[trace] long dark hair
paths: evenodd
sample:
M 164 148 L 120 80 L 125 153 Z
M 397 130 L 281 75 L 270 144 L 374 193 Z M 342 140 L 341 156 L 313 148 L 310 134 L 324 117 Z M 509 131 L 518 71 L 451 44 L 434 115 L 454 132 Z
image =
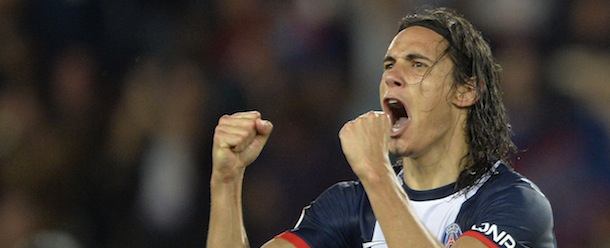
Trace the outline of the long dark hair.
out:
M 516 152 L 516 148 L 510 137 L 512 133 L 508 121 L 508 117 L 501 97 L 500 82 L 500 75 L 501 67 L 495 62 L 489 45 L 480 32 L 468 21 L 464 17 L 453 10 L 445 8 L 425 9 L 420 13 L 409 15 L 402 19 L 398 32 L 414 25 L 424 26 L 430 28 L 445 37 L 449 44 L 445 53 L 449 55 L 455 66 L 453 73 L 455 84 L 469 84 L 476 89 L 479 99 L 469 110 L 466 126 L 467 142 L 469 150 L 462 160 L 463 169 L 458 178 L 456 186 L 459 189 L 467 189 L 475 185 L 482 176 L 489 173 L 494 164 L 499 160 L 510 164 L 510 156 Z

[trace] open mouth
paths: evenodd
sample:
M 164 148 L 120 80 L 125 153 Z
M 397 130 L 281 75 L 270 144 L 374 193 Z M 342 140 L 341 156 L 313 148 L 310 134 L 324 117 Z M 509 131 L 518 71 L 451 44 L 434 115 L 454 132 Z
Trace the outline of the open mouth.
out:
M 400 131 L 409 118 L 407 111 L 403 103 L 397 99 L 390 98 L 385 100 L 385 104 L 390 113 L 391 117 L 392 125 L 392 130 L 391 128 L 392 133 L 396 133 Z

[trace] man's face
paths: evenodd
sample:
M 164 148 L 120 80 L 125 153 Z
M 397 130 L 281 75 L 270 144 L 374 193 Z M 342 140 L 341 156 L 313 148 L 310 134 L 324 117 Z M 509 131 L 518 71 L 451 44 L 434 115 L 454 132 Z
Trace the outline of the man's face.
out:
M 430 152 L 442 152 L 447 150 L 453 132 L 464 127 L 457 128 L 457 108 L 451 103 L 453 95 L 452 85 L 453 81 L 452 72 L 454 65 L 448 55 L 443 54 L 449 44 L 441 35 L 427 28 L 413 25 L 398 33 L 390 44 L 384 60 L 384 70 L 380 85 L 380 99 L 384 112 L 390 115 L 392 120 L 389 149 L 396 155 L 416 158 Z

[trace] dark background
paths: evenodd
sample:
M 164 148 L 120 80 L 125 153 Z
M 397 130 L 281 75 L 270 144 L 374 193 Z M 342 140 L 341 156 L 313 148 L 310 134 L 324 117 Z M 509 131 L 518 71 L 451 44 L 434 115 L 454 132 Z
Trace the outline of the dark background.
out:
M 342 155 L 337 134 L 344 122 L 378 106 L 378 89 L 384 52 L 395 33 L 399 19 L 423 4 L 455 7 L 483 31 L 503 68 L 504 96 L 521 153 L 515 159 L 515 168 L 537 183 L 553 205 L 559 247 L 610 247 L 610 194 L 610 152 L 608 134 L 610 125 L 610 2 L 604 0 L 525 0 L 409 1 L 387 0 L 372 1 L 184 0 L 0 0 L 0 247 L 205 247 L 209 206 L 210 153 L 214 126 L 222 114 L 256 109 L 275 124 L 275 131 L 259 159 L 247 170 L 244 186 L 244 216 L 253 248 L 294 225 L 303 207 L 334 182 L 355 178 Z

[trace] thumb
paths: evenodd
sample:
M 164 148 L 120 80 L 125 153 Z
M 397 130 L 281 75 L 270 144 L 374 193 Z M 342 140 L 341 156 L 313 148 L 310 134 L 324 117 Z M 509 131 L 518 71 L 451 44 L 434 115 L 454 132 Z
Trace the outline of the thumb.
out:
M 267 137 L 268 138 L 271 133 L 273 129 L 273 125 L 270 121 L 266 120 L 258 119 L 256 121 L 256 127 L 257 135 L 259 135 L 265 138 L 265 141 Z
M 273 127 L 272 123 L 266 120 L 258 119 L 255 121 L 256 131 L 257 133 L 252 144 L 252 148 L 258 152 L 256 153 L 260 153 L 262 149 L 265 145 L 272 131 Z

